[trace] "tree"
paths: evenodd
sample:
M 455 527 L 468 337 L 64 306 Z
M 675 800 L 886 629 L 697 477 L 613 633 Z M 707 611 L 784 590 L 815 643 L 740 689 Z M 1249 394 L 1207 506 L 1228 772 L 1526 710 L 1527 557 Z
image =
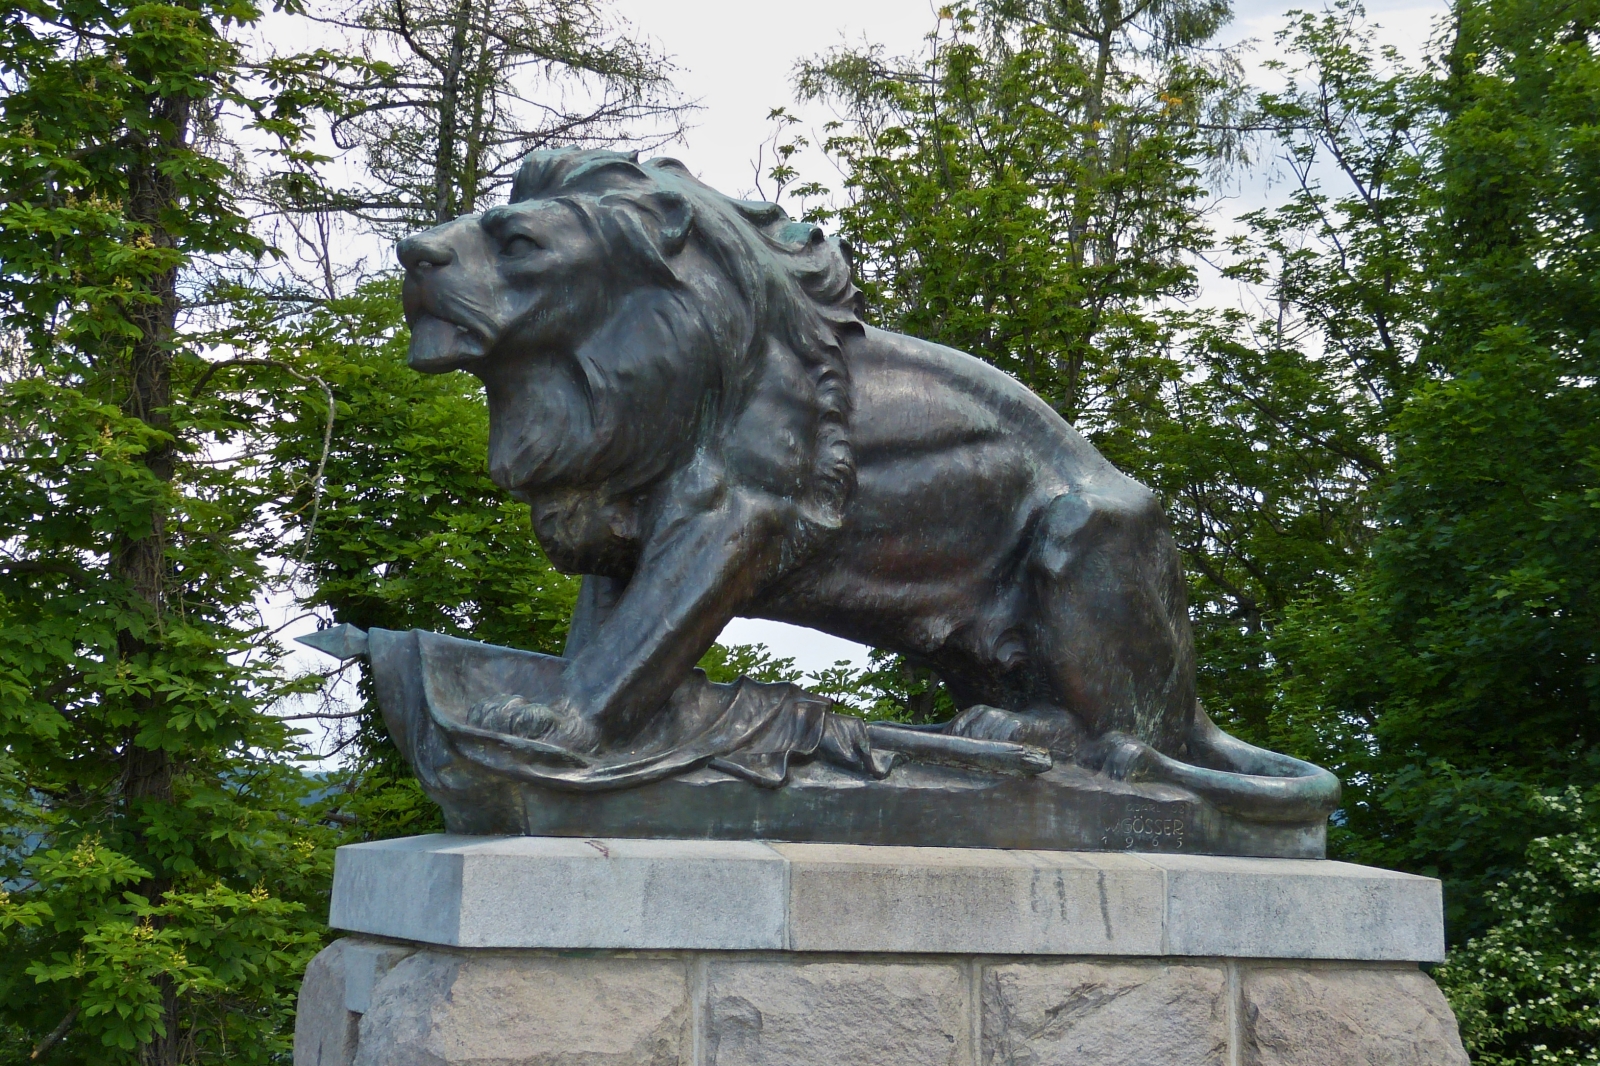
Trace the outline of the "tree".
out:
M 965 4 L 942 12 L 921 59 L 889 59 L 878 48 L 842 49 L 801 65 L 795 82 L 802 100 L 827 102 L 841 111 L 823 146 L 843 171 L 845 202 L 836 208 L 819 206 L 824 189 L 798 179 L 791 160 L 801 140 L 773 140 L 775 193 L 811 205 L 808 217 L 836 222 L 855 253 L 859 279 L 876 323 L 968 351 L 1017 377 L 1076 424 L 1125 469 L 1144 474 L 1143 431 L 1126 431 L 1182 371 L 1165 347 L 1174 334 L 1162 304 L 1194 293 L 1196 253 L 1209 245 L 1203 173 L 1226 159 L 1238 143 L 1224 126 L 1242 91 L 1233 56 L 1203 47 L 1229 15 L 1225 3 L 1145 2 L 1090 5 L 1042 2 Z M 909 663 L 880 655 L 863 678 L 825 677 L 825 687 L 879 713 L 921 721 L 946 717 L 955 709 L 932 677 Z M 774 115 L 786 127 L 795 121 L 781 110 Z
M 831 102 L 844 112 L 825 146 L 843 169 L 847 204 L 815 215 L 834 218 L 851 243 L 872 314 L 880 324 L 969 351 L 1013 374 L 1090 433 L 1115 421 L 1115 409 L 1164 373 L 1147 358 L 1162 332 L 1154 304 L 1194 289 L 1193 251 L 1208 244 L 1200 169 L 1225 154 L 1229 140 L 1210 135 L 1210 120 L 1227 111 L 1238 92 L 1232 59 L 1206 64 L 1200 47 L 1226 19 L 1226 4 L 1148 3 L 1130 4 L 1027 3 L 945 9 L 923 60 L 887 60 L 878 49 L 842 50 L 801 66 L 796 83 L 802 98 Z M 803 200 L 816 186 L 795 189 Z
M 321 16 L 322 22 L 356 34 L 361 56 L 342 79 L 343 105 L 331 118 L 334 143 L 359 155 L 361 184 L 312 205 L 355 214 L 388 232 L 441 223 L 475 210 L 508 185 L 515 168 L 530 150 L 560 145 L 609 144 L 655 135 L 664 140 L 679 133 L 682 110 L 671 89 L 668 64 L 594 0 L 371 0 L 348 14 L 343 9 Z
M 1241 735 L 1309 757 L 1334 757 L 1323 740 L 1287 727 L 1277 695 L 1294 658 L 1275 638 L 1289 611 L 1341 597 L 1364 562 L 1374 533 L 1374 493 L 1384 485 L 1389 459 L 1388 426 L 1421 376 L 1427 288 L 1422 240 L 1429 216 L 1422 177 L 1431 95 L 1428 78 L 1383 44 L 1357 5 L 1347 3 L 1321 14 L 1295 14 L 1277 37 L 1286 58 L 1268 65 L 1286 80 L 1282 88 L 1261 93 L 1245 119 L 1289 180 L 1280 204 L 1246 214 L 1218 257 L 1223 275 L 1261 303 L 1190 311 L 1173 319 L 1172 361 L 1178 369 L 1149 403 L 1123 410 L 1123 423 L 1110 429 L 1138 474 L 1165 496 L 1187 568 L 1203 696 L 1211 713 Z
M 1421 247 L 1430 310 L 1417 336 L 1420 370 L 1385 430 L 1392 454 L 1379 497 L 1370 559 L 1343 596 L 1301 612 L 1282 649 L 1297 671 L 1285 687 L 1284 717 L 1324 739 L 1351 786 L 1342 848 L 1353 857 L 1445 878 L 1451 939 L 1457 943 L 1486 927 L 1485 892 L 1518 868 L 1530 837 L 1559 830 L 1531 795 L 1595 781 L 1599 766 L 1593 725 L 1600 695 L 1596 606 L 1600 580 L 1600 436 L 1596 435 L 1596 225 L 1596 65 L 1592 6 L 1475 0 L 1457 3 L 1438 79 L 1423 176 L 1428 214 Z
M 300 605 L 364 627 L 425 628 L 559 654 L 577 583 L 552 569 L 532 535 L 527 506 L 509 501 L 487 478 L 487 420 L 477 383 L 463 374 L 429 379 L 407 368 L 398 281 L 387 253 L 377 267 L 348 252 L 479 209 L 505 188 L 524 154 L 536 148 L 676 132 L 683 110 L 667 80 L 668 64 L 592 0 L 374 0 L 350 11 L 327 9 L 316 21 L 353 36 L 357 55 L 318 54 L 314 80 L 333 141 L 355 165 L 356 179 L 337 184 L 327 158 L 302 152 L 252 188 L 299 262 L 280 261 L 263 277 L 277 299 L 234 321 L 231 342 L 324 381 L 337 410 L 328 435 L 314 396 L 279 411 L 272 446 L 275 491 L 291 502 L 275 515 Z M 305 715 L 333 728 L 333 753 L 349 757 L 325 802 L 354 838 L 369 839 L 441 828 L 439 811 L 420 791 L 385 732 L 364 674 L 359 708 L 329 707 Z
M 328 12 L 319 21 L 356 35 L 360 56 L 320 69 L 332 139 L 360 165 L 355 185 L 336 188 L 318 156 L 292 160 L 257 190 L 316 274 L 309 282 L 280 274 L 270 279 L 286 300 L 237 323 L 235 344 L 299 366 L 327 384 L 338 411 L 326 440 L 314 397 L 283 413 L 275 428 L 276 491 L 292 502 L 278 514 L 285 549 L 295 560 L 296 591 L 301 605 L 361 627 L 424 628 L 522 648 L 560 653 L 577 581 L 553 570 L 533 537 L 527 505 L 512 502 L 490 482 L 486 466 L 487 418 L 476 381 L 463 374 L 427 378 L 407 368 L 397 279 L 390 270 L 340 255 L 338 234 L 364 231 L 381 239 L 477 210 L 506 186 L 523 155 L 535 148 L 636 138 L 641 129 L 674 133 L 683 111 L 667 79 L 668 65 L 591 0 L 376 0 L 351 12 Z M 439 812 L 421 793 L 387 736 L 364 674 L 360 709 L 331 709 L 338 751 L 350 757 L 328 801 L 354 837 L 368 839 L 441 828 Z
M 318 129 L 339 154 L 331 157 L 308 143 L 251 178 L 247 196 L 258 209 L 258 228 L 287 252 L 266 266 L 240 272 L 247 283 L 303 305 L 340 297 L 393 267 L 389 241 L 412 231 L 479 210 L 505 189 L 524 154 L 540 147 L 577 144 L 656 143 L 680 134 L 687 109 L 671 87 L 670 65 L 607 10 L 602 0 L 370 0 L 354 7 L 333 5 L 308 15 L 314 35 L 342 37 L 344 46 L 324 48 L 286 60 L 302 71 L 304 89 L 319 111 Z
M 291 148 L 303 131 L 293 63 L 248 72 L 227 33 L 259 17 L 250 4 L 44 2 L 0 12 L 0 296 L 5 322 L 0 422 L 0 797 L 6 811 L 0 873 L 0 1037 L 7 1055 L 90 1063 L 264 1062 L 282 1053 L 297 971 L 321 939 L 315 912 L 328 872 L 317 829 L 302 816 L 303 777 L 288 762 L 292 737 L 264 708 L 292 687 L 253 608 L 272 534 L 251 451 L 265 398 L 288 380 L 249 359 L 205 365 L 206 339 L 185 316 L 197 264 L 220 256 L 257 257 L 266 250 L 237 208 L 220 123 L 228 113 Z M 285 92 L 251 91 L 255 76 Z

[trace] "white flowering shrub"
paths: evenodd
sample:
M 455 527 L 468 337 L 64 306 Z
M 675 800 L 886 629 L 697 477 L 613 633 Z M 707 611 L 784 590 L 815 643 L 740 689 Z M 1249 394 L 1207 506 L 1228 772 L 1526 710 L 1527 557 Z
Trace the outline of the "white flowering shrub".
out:
M 1570 832 L 1536 838 L 1527 849 L 1524 867 L 1487 896 L 1497 920 L 1485 934 L 1450 952 L 1448 959 L 1434 974 L 1456 1011 L 1468 1051 L 1478 1066 L 1600 1066 L 1600 790 L 1582 794 L 1576 789 L 1535 799 L 1536 813 L 1556 817 L 1570 825 Z

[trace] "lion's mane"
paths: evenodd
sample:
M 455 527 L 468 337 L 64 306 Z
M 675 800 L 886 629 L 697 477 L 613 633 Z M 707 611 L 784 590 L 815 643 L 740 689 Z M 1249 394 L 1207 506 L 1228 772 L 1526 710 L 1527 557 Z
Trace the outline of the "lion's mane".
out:
M 511 202 L 544 199 L 565 203 L 586 218 L 600 238 L 668 285 L 690 291 L 675 274 L 675 257 L 665 253 L 644 222 L 661 218 L 663 201 L 677 197 L 690 206 L 691 221 L 683 239 L 696 242 L 736 291 L 749 312 L 734 336 L 724 328 L 717 344 L 717 378 L 738 390 L 759 377 L 764 362 L 785 349 L 801 362 L 811 382 L 818 411 L 811 476 L 812 498 L 801 502 L 806 520 L 827 528 L 836 527 L 855 483 L 855 466 L 850 440 L 851 386 L 843 344 L 864 332 L 862 295 L 853 283 L 847 247 L 814 225 L 794 222 L 778 204 L 732 199 L 701 183 L 677 160 L 663 157 L 640 164 L 635 153 L 566 149 L 529 154 L 513 180 Z M 719 318 L 687 298 L 680 310 L 699 319 L 700 326 Z

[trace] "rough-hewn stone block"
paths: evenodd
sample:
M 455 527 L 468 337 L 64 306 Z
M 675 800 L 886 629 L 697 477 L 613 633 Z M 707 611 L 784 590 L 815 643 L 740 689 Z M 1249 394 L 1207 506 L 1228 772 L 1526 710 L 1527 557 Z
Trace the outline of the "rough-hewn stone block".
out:
M 962 966 L 933 962 L 923 964 L 836 962 L 712 962 L 707 976 L 704 1066 L 964 1066 L 971 1061 L 967 979 Z
M 361 1018 L 355 1066 L 682 1066 L 693 1060 L 689 1034 L 690 1004 L 685 963 L 682 959 L 614 956 L 593 958 L 540 955 L 466 954 L 422 951 L 400 963 L 372 989 L 371 1007 Z
M 295 1066 L 632 1066 L 823 1066 L 979 1066 L 1188 1066 L 1467 1066 L 1455 1022 L 1441 994 L 1425 973 L 1394 965 L 1212 960 L 1012 957 L 767 952 L 677 953 L 420 950 L 398 962 L 409 946 L 354 939 L 337 943 L 312 961 L 302 990 L 295 1048 Z M 363 1000 L 358 983 L 376 978 Z M 366 1003 L 364 1017 L 348 1007 Z
M 1291 968 L 1275 967 L 1246 970 L 1242 979 L 1242 1063 L 1246 1066 L 1468 1066 L 1455 1018 L 1442 994 L 1430 977 L 1416 969 Z
M 294 1066 L 350 1066 L 356 1051 L 359 1015 L 347 1009 L 345 1003 L 346 953 L 360 942 L 354 938 L 337 940 L 316 955 L 307 966 L 298 997 L 293 1056 Z
M 344 1005 L 347 1010 L 359 1014 L 369 1010 L 372 989 L 395 965 L 418 950 L 417 945 L 405 945 L 367 940 L 363 938 L 351 938 L 344 954 Z
M 987 1066 L 1101 1066 L 1116 1063 L 1156 1066 L 1222 1066 L 1227 1060 L 1229 1038 L 1226 972 L 1220 965 L 1104 962 L 1028 963 L 987 966 L 982 977 L 982 1062 Z

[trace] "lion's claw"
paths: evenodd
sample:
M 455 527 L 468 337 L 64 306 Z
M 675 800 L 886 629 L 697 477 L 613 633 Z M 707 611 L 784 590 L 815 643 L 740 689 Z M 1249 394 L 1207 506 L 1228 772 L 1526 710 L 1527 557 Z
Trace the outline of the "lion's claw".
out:
M 543 742 L 576 752 L 591 752 L 599 745 L 599 731 L 578 713 L 546 704 L 533 702 L 521 696 L 503 694 L 479 701 L 467 713 L 467 723 L 477 728 Z

